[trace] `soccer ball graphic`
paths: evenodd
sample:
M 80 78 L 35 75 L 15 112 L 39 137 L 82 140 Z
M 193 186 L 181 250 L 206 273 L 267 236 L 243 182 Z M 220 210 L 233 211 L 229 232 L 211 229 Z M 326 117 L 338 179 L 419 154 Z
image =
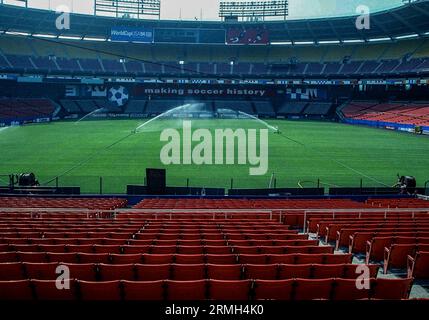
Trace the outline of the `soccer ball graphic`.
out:
M 123 106 L 128 102 L 129 98 L 129 94 L 128 89 L 122 86 L 116 86 L 111 88 L 110 88 L 108 92 L 108 100 L 116 106 L 120 107 Z

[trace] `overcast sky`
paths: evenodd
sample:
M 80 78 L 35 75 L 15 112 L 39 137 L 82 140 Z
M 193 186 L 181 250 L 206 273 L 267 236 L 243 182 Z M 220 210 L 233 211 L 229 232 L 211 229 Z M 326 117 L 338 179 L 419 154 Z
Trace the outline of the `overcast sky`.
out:
M 289 0 L 289 8 L 291 18 L 297 18 L 314 17 L 344 15 L 355 13 L 357 5 L 367 5 L 372 12 L 387 8 L 390 8 L 401 4 L 403 0 Z M 220 0 L 161 0 L 161 19 L 176 19 L 191 20 L 203 18 L 203 20 L 219 20 L 218 15 L 218 9 Z M 73 12 L 86 13 L 93 13 L 93 8 L 94 0 L 28 0 L 29 6 L 41 8 L 49 8 L 53 10 L 59 5 L 64 4 L 72 8 Z M 12 3 L 17 0 L 2 0 L 6 3 Z M 233 0 L 236 1 L 244 1 L 242 0 Z

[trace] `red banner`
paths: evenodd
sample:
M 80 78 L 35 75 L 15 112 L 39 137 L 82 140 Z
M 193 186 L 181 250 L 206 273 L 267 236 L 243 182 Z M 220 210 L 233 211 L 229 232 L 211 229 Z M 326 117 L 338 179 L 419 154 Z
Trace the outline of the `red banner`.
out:
M 269 37 L 269 33 L 267 29 L 261 28 L 230 28 L 227 32 L 227 38 L 226 40 L 227 44 L 269 44 L 270 40 Z

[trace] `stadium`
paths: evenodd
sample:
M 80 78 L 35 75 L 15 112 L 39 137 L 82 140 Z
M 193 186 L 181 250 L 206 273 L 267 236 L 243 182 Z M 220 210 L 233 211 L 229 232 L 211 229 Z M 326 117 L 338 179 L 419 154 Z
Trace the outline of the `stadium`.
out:
M 32 0 L 1 1 L 0 13 L 0 300 L 74 300 L 205 301 L 412 300 L 422 302 L 429 299 L 429 98 L 429 0 L 404 1 L 379 7 L 346 5 L 347 11 L 298 18 L 288 1 L 222 2 L 216 8 L 217 20 L 199 18 L 189 19 L 164 19 L 160 0 L 93 0 L 88 12 L 32 5 Z

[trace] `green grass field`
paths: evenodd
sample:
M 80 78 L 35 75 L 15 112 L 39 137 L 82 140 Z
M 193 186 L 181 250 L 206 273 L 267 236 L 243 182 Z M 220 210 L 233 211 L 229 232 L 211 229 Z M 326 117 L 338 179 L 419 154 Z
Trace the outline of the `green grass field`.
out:
M 298 122 L 275 120 L 268 122 L 280 128 L 282 135 L 269 133 L 269 170 L 265 176 L 249 176 L 249 165 L 167 165 L 167 184 L 173 186 L 185 186 L 188 177 L 192 186 L 219 187 L 229 188 L 231 178 L 234 178 L 234 187 L 249 188 L 254 187 L 263 188 L 268 187 L 271 174 L 275 173 L 278 187 L 297 187 L 300 180 L 305 187 L 314 187 L 318 178 L 326 186 L 358 186 L 362 177 L 364 186 L 393 185 L 396 181 L 396 174 L 416 176 L 419 187 L 429 178 L 429 138 L 415 135 L 347 125 L 322 122 Z M 34 172 L 43 185 L 58 176 L 60 185 L 81 186 L 83 193 L 99 193 L 99 177 L 103 177 L 103 193 L 124 193 L 128 184 L 143 184 L 146 167 L 163 168 L 159 155 L 164 143 L 160 142 L 160 132 L 164 127 L 181 127 L 181 120 L 160 120 L 151 123 L 139 133 L 130 135 L 130 132 L 145 121 L 139 120 L 107 120 L 103 121 L 62 122 L 9 128 L 0 130 L 0 174 Z M 263 128 L 262 124 L 253 120 L 193 120 L 193 128 Z M 131 136 L 106 149 L 110 145 L 127 135 Z M 304 143 L 305 147 L 289 140 L 285 137 Z M 6 184 L 6 178 L 2 178 L 0 184 Z

